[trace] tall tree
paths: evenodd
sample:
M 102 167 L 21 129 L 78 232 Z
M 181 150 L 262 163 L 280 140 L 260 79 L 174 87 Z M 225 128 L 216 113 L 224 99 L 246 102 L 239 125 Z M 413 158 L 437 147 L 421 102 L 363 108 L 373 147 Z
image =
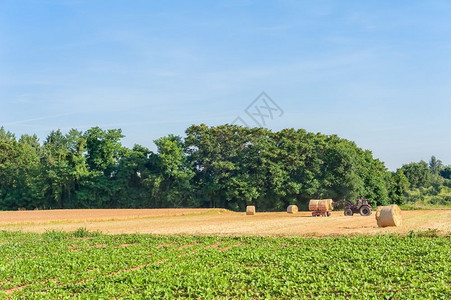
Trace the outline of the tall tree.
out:
M 432 174 L 437 175 L 438 175 L 443 167 L 442 161 L 437 159 L 435 156 L 432 156 L 429 162 L 429 167 Z
M 87 153 L 86 158 L 89 170 L 102 172 L 104 175 L 109 176 L 113 172 L 114 168 L 120 157 L 123 149 L 120 140 L 124 137 L 120 129 L 103 130 L 98 127 L 93 127 L 84 134 L 86 141 L 86 147 Z
M 112 197 L 112 207 L 125 208 L 133 208 L 154 207 L 151 195 L 145 183 L 149 179 L 151 168 L 149 158 L 151 151 L 143 146 L 136 145 L 131 149 L 124 149 L 115 174 L 113 184 L 115 191 Z
M 3 126 L 1 127 L 0 128 L 0 140 L 7 141 L 11 141 L 16 140 L 16 138 L 14 134 L 9 131 L 6 131 Z
M 425 161 L 421 161 L 418 163 L 411 163 L 403 165 L 401 169 L 407 178 L 409 182 L 411 187 L 417 188 L 422 187 L 429 187 L 431 184 L 431 178 L 432 178 L 430 170 L 428 165 Z
M 154 207 L 178 207 L 187 206 L 191 191 L 190 181 L 193 175 L 193 173 L 188 165 L 187 157 L 184 152 L 184 144 L 181 138 L 173 135 L 167 136 L 154 141 L 158 148 L 158 154 L 150 154 L 150 176 L 144 181 L 151 193 L 152 200 Z
M 80 181 L 80 188 L 76 193 L 77 201 L 81 207 L 108 208 L 115 207 L 115 205 L 111 200 L 113 196 L 117 191 L 118 187 L 114 185 L 114 177 L 116 173 L 118 164 L 124 150 L 121 144 L 120 140 L 124 137 L 120 129 L 103 130 L 98 127 L 92 127 L 84 133 L 83 137 L 86 142 L 86 161 L 87 167 L 89 174 Z
M 398 169 L 397 171 L 390 174 L 388 183 L 389 185 L 389 196 L 393 203 L 398 204 L 403 204 L 405 197 L 409 187 L 409 182 L 402 169 Z
M 39 159 L 37 149 L 25 142 L 25 139 L 21 141 L 17 141 L 13 135 L 0 133 L 0 209 L 15 209 L 22 207 L 29 209 L 40 205 L 43 199 L 42 188 L 39 173 Z
M 50 133 L 44 143 L 43 148 L 42 159 L 41 157 L 42 173 L 46 184 L 45 186 L 45 190 L 47 202 L 44 208 L 66 208 L 71 206 L 67 201 L 71 196 L 73 189 L 73 171 L 69 163 L 69 150 L 67 137 L 59 130 Z

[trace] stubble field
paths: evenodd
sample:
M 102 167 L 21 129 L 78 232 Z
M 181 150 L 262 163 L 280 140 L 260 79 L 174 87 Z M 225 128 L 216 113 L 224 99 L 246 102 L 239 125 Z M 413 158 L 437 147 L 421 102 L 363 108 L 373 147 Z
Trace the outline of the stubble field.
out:
M 433 229 L 443 234 L 451 233 L 451 210 L 402 211 L 403 223 L 401 227 L 378 228 L 374 216 L 364 217 L 357 215 L 346 217 L 339 211 L 333 212 L 331 217 L 311 217 L 310 212 L 300 212 L 296 214 L 288 214 L 283 212 L 269 213 L 258 213 L 252 216 L 220 209 L 143 209 L 139 210 L 129 209 L 117 210 L 93 209 L 91 210 L 64 210 L 0 212 L 0 230 L 20 231 L 42 233 L 50 230 L 63 231 L 73 231 L 79 228 L 85 228 L 90 231 L 99 231 L 110 234 L 137 233 L 151 234 L 188 235 L 255 236 L 323 236 L 370 235 L 392 233 L 406 234 L 412 231 Z

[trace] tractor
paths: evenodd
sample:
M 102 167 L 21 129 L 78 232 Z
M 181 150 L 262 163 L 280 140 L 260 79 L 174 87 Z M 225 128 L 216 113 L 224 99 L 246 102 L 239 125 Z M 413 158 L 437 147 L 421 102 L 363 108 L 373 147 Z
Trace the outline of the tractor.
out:
M 370 216 L 372 213 L 372 208 L 367 199 L 357 199 L 356 204 L 353 204 L 349 202 L 348 201 L 345 207 L 344 214 L 346 216 L 353 216 L 354 213 L 358 213 L 363 216 Z

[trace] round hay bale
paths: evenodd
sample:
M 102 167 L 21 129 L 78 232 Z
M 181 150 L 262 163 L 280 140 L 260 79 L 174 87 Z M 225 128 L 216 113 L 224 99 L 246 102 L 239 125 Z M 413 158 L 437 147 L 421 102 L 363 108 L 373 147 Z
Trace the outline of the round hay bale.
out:
M 379 227 L 396 226 L 401 226 L 402 224 L 402 220 L 401 209 L 396 205 L 392 205 L 388 206 L 382 206 L 377 208 L 376 215 L 377 224 Z
M 319 200 L 311 199 L 309 202 L 309 209 L 310 211 L 314 211 L 317 210 L 317 201 Z
M 297 213 L 298 211 L 298 207 L 295 205 L 289 205 L 287 208 L 287 213 L 294 214 L 292 213 Z
M 334 209 L 333 204 L 333 202 L 334 204 L 333 199 L 326 199 L 328 203 L 329 209 L 332 210 Z
M 333 210 L 333 200 L 331 199 L 324 199 L 320 200 L 316 199 L 311 199 L 309 203 L 309 210 L 312 211 L 328 211 Z
M 247 206 L 246 209 L 246 215 L 255 215 L 256 211 L 255 206 Z

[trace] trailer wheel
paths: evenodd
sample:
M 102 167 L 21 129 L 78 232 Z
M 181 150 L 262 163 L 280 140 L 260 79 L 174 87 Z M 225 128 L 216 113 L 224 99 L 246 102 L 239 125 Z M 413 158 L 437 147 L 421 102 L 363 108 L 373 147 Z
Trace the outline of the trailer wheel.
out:
M 331 212 L 328 211 L 327 213 L 327 217 L 330 217 L 331 216 Z

